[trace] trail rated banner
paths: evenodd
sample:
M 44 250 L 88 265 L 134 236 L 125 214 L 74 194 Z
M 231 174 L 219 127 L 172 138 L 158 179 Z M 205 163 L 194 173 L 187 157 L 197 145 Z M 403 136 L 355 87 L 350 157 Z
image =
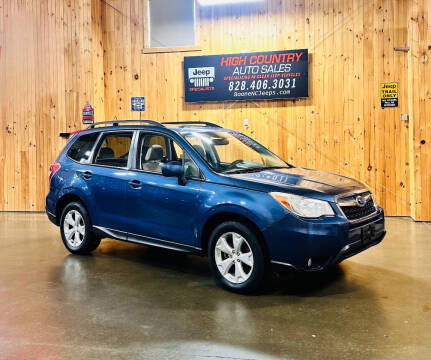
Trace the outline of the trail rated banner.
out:
M 394 107 L 398 107 L 398 83 L 394 82 L 390 83 L 381 83 L 381 87 L 380 91 L 381 95 L 381 108 Z
M 287 50 L 268 52 L 263 52 L 184 57 L 185 102 L 235 101 L 240 100 L 262 100 L 308 98 L 308 48 L 298 50 Z

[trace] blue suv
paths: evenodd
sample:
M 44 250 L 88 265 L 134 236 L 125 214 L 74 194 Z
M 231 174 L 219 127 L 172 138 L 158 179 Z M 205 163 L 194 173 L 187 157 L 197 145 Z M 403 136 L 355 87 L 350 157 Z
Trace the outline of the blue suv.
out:
M 46 199 L 46 211 L 50 220 L 60 228 L 63 243 L 72 254 L 86 254 L 96 249 L 104 237 L 203 255 L 208 254 L 210 266 L 218 284 L 232 291 L 245 293 L 257 291 L 264 282 L 272 263 L 284 265 L 303 271 L 317 271 L 338 263 L 380 242 L 385 235 L 383 210 L 375 204 L 373 197 L 367 186 L 356 180 L 326 172 L 295 167 L 285 162 L 263 146 L 244 134 L 209 123 L 199 122 L 160 123 L 152 121 L 115 121 L 95 124 L 83 131 L 71 134 L 69 142 L 50 169 L 50 191 Z

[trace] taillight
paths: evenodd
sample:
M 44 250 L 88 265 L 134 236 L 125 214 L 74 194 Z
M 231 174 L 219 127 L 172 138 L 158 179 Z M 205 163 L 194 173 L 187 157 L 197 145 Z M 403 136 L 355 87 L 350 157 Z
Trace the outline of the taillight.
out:
M 50 170 L 49 177 L 49 181 L 51 181 L 51 179 L 53 176 L 60 168 L 61 167 L 59 163 L 55 163 L 51 165 L 50 164 L 49 172 Z

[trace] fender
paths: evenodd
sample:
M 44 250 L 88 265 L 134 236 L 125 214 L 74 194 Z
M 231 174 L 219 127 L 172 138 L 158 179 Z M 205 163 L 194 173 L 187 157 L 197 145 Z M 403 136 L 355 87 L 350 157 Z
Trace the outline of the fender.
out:
M 227 186 L 223 184 L 207 182 L 200 195 L 200 220 L 196 227 L 197 244 L 201 241 L 203 230 L 209 219 L 215 215 L 225 212 L 236 214 L 242 216 L 252 222 L 263 233 L 266 228 L 277 221 L 285 215 L 285 210 L 270 196 L 265 192 L 251 190 L 233 186 Z
M 91 205 L 90 207 L 91 201 L 87 201 L 88 198 L 91 197 L 91 193 L 89 191 L 85 191 L 84 192 L 82 188 L 74 187 L 64 187 L 58 194 L 58 198 L 57 202 L 56 211 L 57 213 L 57 208 L 58 204 L 63 197 L 67 195 L 74 195 L 81 199 L 81 200 L 83 204 L 87 209 L 91 218 L 94 209 Z
M 254 224 L 261 232 L 263 236 L 265 228 L 266 227 L 263 221 L 251 211 L 239 205 L 233 204 L 220 204 L 204 213 L 201 217 L 201 221 L 199 223 L 199 227 L 197 230 L 197 246 L 202 247 L 202 239 L 203 231 L 209 220 L 214 216 L 218 214 L 226 213 L 230 213 L 238 215 L 243 217 L 247 219 Z
M 202 220 L 200 230 L 202 229 L 209 219 L 215 215 L 222 213 L 232 213 L 237 214 L 246 218 L 252 222 L 262 231 L 263 231 L 265 227 L 262 221 L 251 211 L 239 205 L 233 204 L 221 204 L 207 211 L 201 218 Z

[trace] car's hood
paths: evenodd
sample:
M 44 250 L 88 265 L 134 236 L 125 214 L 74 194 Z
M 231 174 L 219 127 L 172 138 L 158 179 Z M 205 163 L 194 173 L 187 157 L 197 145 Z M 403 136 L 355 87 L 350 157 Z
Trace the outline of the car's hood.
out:
M 362 183 L 353 179 L 339 175 L 327 172 L 302 168 L 293 167 L 287 168 L 229 175 L 233 178 L 241 182 L 241 186 L 247 186 L 246 182 L 254 188 L 253 184 L 269 185 L 272 188 L 271 191 L 285 191 L 291 189 L 300 190 L 299 193 L 308 193 L 308 192 L 333 196 L 353 191 L 362 191 L 367 187 Z

